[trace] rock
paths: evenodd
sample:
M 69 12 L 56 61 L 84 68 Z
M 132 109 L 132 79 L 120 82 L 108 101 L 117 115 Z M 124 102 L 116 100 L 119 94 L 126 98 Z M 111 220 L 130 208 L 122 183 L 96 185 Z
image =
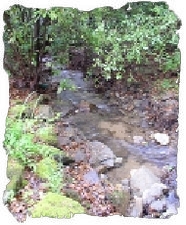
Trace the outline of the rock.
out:
M 167 186 L 161 183 L 156 183 L 152 184 L 150 188 L 147 188 L 147 189 L 143 191 L 143 195 L 142 196 L 144 205 L 145 204 L 149 204 L 155 200 L 156 199 L 161 197 L 162 195 L 163 197 L 163 190 L 167 189 Z
M 157 100 L 153 99 L 150 102 L 148 110 L 149 112 L 149 119 L 151 123 L 154 127 L 162 132 L 164 129 L 172 131 L 174 131 L 174 130 L 178 123 L 178 110 L 179 106 L 178 104 L 178 100 L 174 99 L 170 99 L 165 98 Z
M 87 159 L 87 157 L 85 153 L 79 150 L 75 153 L 74 158 L 76 163 L 83 162 L 84 160 L 84 163 Z
M 100 180 L 98 174 L 95 170 L 91 170 L 89 171 L 83 176 L 85 181 L 86 182 L 92 184 L 96 184 L 100 182 Z
M 54 118 L 54 113 L 51 106 L 47 105 L 39 105 L 37 108 L 35 114 L 34 112 L 34 117 L 38 119 L 50 119 Z
M 82 112 L 89 112 L 90 110 L 90 103 L 84 100 L 81 100 L 79 104 L 79 111 Z
M 141 100 L 137 99 L 133 99 L 135 100 L 133 102 L 135 107 L 138 108 L 139 108 L 141 104 Z
M 83 138 L 79 131 L 78 130 L 78 129 L 71 126 L 67 126 L 69 127 L 63 127 L 59 129 L 60 135 L 59 133 L 58 140 L 58 146 L 60 147 L 65 145 L 69 145 L 72 141 L 79 143 L 81 142 Z
M 174 204 L 179 205 L 179 201 L 178 197 L 176 197 L 175 191 L 169 191 L 169 196 L 168 194 L 167 200 L 168 204 Z
M 133 142 L 136 144 L 141 144 L 144 140 L 142 136 L 133 136 Z
M 100 178 L 103 182 L 104 181 L 109 178 L 108 177 L 106 174 L 102 174 L 101 172 L 100 177 Z
M 155 140 L 159 143 L 161 144 L 159 145 L 168 145 L 170 141 L 170 139 L 168 135 L 163 133 L 155 133 L 153 136 Z
M 58 137 L 58 147 L 61 148 L 61 146 L 69 145 L 71 142 L 69 138 L 70 137 L 65 137 L 61 136 L 63 137 L 59 136 Z
M 166 212 L 162 213 L 163 214 L 159 217 L 163 219 L 168 218 L 173 215 L 176 215 L 177 214 L 177 210 L 175 204 L 171 204 L 167 205 L 167 207 Z
M 160 183 L 160 179 L 155 175 L 149 169 L 144 166 L 143 166 L 138 169 L 134 169 L 130 171 L 131 178 L 130 179 L 131 188 L 135 190 L 138 190 L 141 195 L 142 195 L 145 190 L 151 188 L 151 186 L 155 183 Z
M 141 217 L 143 212 L 143 205 L 142 198 L 140 197 L 135 196 L 134 199 L 134 204 L 130 213 L 130 216 L 135 217 Z
M 96 167 L 96 170 L 98 174 L 103 174 L 107 172 L 108 170 L 108 168 L 104 165 L 100 165 Z
M 98 141 L 92 141 L 94 142 L 89 142 L 88 141 L 87 146 L 89 150 L 90 156 L 89 163 L 94 166 L 97 167 L 100 165 L 103 165 L 107 167 L 108 168 L 114 167 L 114 164 L 116 157 L 110 148 L 102 143 Z
M 123 179 L 121 182 L 124 188 L 125 187 L 129 188 L 129 181 L 126 177 L 126 179 Z
M 162 212 L 164 209 L 165 211 L 166 205 L 166 200 L 164 199 L 160 199 L 162 200 L 157 200 L 152 202 L 150 205 L 151 210 L 153 211 Z
M 23 185 L 23 180 L 24 166 L 20 164 L 17 160 L 9 158 L 8 160 L 7 171 L 7 176 L 10 180 L 11 181 L 7 184 L 6 189 L 6 191 L 13 191 L 15 194 Z
M 115 95 L 118 99 L 120 96 L 121 95 L 117 92 L 116 91 Z
M 115 167 L 119 167 L 122 166 L 123 160 L 123 158 L 121 157 L 116 157 L 116 159 L 114 161 L 114 165 Z

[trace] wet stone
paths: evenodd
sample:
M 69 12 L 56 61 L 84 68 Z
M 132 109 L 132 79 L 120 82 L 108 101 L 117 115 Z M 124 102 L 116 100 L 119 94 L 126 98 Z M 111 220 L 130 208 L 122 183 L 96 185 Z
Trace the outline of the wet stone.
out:
M 85 182 L 92 184 L 98 184 L 100 181 L 98 174 L 95 170 L 90 170 L 90 171 L 86 173 L 83 177 L 84 177 Z

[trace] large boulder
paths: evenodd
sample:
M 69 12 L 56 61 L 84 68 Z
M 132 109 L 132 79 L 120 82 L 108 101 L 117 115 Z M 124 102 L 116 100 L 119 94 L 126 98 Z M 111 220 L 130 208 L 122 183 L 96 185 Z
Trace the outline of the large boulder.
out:
M 89 142 L 88 141 L 87 146 L 89 150 L 90 157 L 89 161 L 92 166 L 98 167 L 99 165 L 103 165 L 107 167 L 107 168 L 111 168 L 115 166 L 114 165 L 116 157 L 113 152 L 109 147 L 102 143 L 98 141 L 92 141 L 94 142 Z
M 54 118 L 54 113 L 51 107 L 52 106 L 46 105 L 39 105 L 35 111 L 34 113 L 34 117 L 38 119 L 46 119 L 46 120 Z
M 135 169 L 131 170 L 130 175 L 131 175 L 130 179 L 130 183 L 131 187 L 134 191 L 138 192 L 140 196 L 142 195 L 145 190 L 151 188 L 151 186 L 155 183 L 160 183 L 160 178 L 155 175 L 151 170 L 144 166 L 143 166 L 138 169 Z

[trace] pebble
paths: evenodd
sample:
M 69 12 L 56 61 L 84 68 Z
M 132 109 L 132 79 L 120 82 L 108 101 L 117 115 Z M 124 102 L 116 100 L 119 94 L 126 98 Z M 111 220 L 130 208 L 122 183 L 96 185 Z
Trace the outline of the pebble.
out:
M 141 144 L 143 141 L 144 140 L 142 136 L 133 136 L 133 142 L 136 144 Z
M 170 139 L 168 135 L 163 133 L 156 133 L 151 136 L 154 137 L 155 140 L 161 145 L 168 145 L 170 141 Z
M 98 174 L 95 170 L 91 170 L 89 171 L 83 176 L 86 183 L 87 182 L 91 184 L 98 184 L 100 181 Z
M 121 157 L 116 157 L 114 161 L 114 166 L 117 167 L 118 167 L 122 166 L 123 160 L 123 158 Z

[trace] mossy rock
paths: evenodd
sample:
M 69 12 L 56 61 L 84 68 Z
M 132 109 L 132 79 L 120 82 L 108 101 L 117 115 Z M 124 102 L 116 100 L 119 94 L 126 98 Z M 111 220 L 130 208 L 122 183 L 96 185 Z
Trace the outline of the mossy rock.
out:
M 45 197 L 37 204 L 35 206 L 31 211 L 31 216 L 34 218 L 42 217 L 59 218 L 70 218 L 75 214 L 81 214 L 85 213 L 84 209 L 78 202 L 71 199 L 63 195 L 58 194 L 50 192 L 48 193 L 47 193 Z
M 36 138 L 40 141 L 46 144 L 51 145 L 55 145 L 53 146 L 57 145 L 57 136 L 55 131 L 54 126 L 50 125 L 51 126 L 43 127 L 39 128 L 36 133 Z
M 9 112 L 8 113 L 10 117 L 16 118 L 20 118 L 22 114 L 26 109 L 26 106 L 22 104 L 17 104 L 9 108 Z
M 41 178 L 46 179 L 50 179 L 58 169 L 58 167 L 56 161 L 50 157 L 49 157 L 42 159 L 36 166 L 36 174 Z
M 39 105 L 35 111 L 34 116 L 34 118 L 41 119 L 50 119 L 55 117 L 53 116 L 55 116 L 51 106 L 47 105 Z
M 7 169 L 7 177 L 10 179 L 15 176 L 19 176 L 18 177 L 22 176 L 24 170 L 24 166 L 17 161 L 17 160 L 9 158 L 8 160 Z
M 39 150 L 39 153 L 45 157 L 57 155 L 65 155 L 65 153 L 61 150 L 52 146 L 43 144 L 38 144 L 37 146 Z
M 7 176 L 10 180 L 11 181 L 7 184 L 6 189 L 8 191 L 13 190 L 15 192 L 25 185 L 25 181 L 23 179 L 24 166 L 20 164 L 17 160 L 11 159 L 9 157 L 7 168 Z

